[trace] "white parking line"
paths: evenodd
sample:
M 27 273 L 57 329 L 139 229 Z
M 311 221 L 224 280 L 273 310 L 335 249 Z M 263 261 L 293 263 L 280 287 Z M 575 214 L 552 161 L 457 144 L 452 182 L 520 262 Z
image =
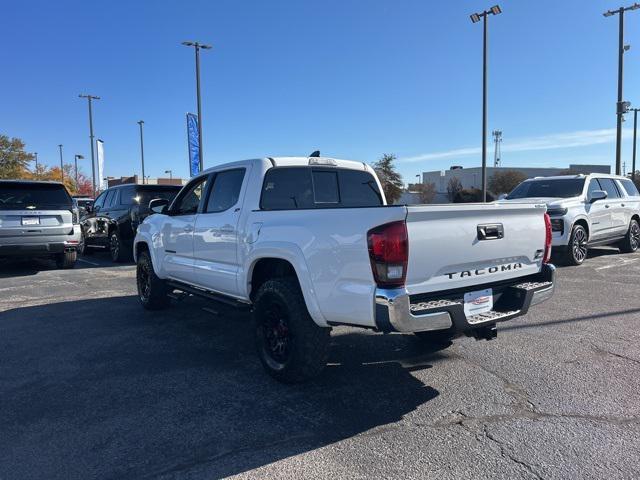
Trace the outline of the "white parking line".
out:
M 632 259 L 619 259 L 619 263 L 612 264 L 594 268 L 595 270 L 599 270 L 608 269 L 613 267 L 624 266 L 637 262 L 639 260 L 636 258 Z
M 95 266 L 100 266 L 100 264 L 83 259 L 84 258 L 79 258 L 78 261 L 82 262 Z

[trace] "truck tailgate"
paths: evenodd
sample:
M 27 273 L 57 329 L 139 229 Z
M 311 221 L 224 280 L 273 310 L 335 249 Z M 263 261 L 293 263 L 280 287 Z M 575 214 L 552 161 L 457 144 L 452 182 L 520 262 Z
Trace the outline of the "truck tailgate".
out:
M 409 255 L 406 282 L 406 288 L 409 294 L 415 294 L 463 288 L 501 281 L 536 273 L 540 271 L 544 254 L 545 242 L 545 226 L 544 219 L 545 205 L 524 204 L 452 204 L 446 205 L 408 206 L 406 219 L 409 244 Z

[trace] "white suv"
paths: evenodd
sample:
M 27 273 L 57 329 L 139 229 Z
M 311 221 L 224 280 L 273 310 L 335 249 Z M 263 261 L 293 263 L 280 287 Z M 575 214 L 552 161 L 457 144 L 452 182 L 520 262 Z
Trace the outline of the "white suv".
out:
M 525 202 L 546 203 L 551 220 L 553 235 L 553 249 L 562 253 L 566 262 L 575 265 L 581 264 L 587 257 L 587 248 L 598 245 L 615 245 L 624 253 L 634 253 L 640 245 L 640 194 L 632 181 L 626 177 L 601 174 L 591 174 L 537 178 L 524 181 L 500 202 Z

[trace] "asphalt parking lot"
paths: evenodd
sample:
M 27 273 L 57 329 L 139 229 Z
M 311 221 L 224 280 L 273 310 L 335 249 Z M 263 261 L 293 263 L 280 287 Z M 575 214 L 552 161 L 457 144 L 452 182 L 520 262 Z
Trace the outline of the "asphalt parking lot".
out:
M 74 270 L 58 271 L 45 262 L 0 262 L 0 479 L 175 478 L 211 479 L 236 475 L 240 478 L 550 478 L 640 479 L 640 288 L 640 254 L 618 256 L 616 249 L 595 249 L 584 266 L 560 268 L 556 296 L 527 315 L 500 326 L 498 339 L 490 342 L 461 338 L 445 351 L 429 351 L 413 336 L 376 334 L 349 328 L 334 329 L 330 365 L 317 381 L 297 386 L 283 386 L 264 374 L 254 353 L 249 315 L 216 306 L 217 314 L 203 311 L 204 302 L 190 298 L 159 314 L 142 311 L 136 298 L 133 265 L 111 265 L 102 254 L 83 258 Z

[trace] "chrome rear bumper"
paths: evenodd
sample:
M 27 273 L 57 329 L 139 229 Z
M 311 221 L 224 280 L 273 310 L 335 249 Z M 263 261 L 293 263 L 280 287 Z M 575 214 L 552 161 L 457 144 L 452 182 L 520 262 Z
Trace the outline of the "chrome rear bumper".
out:
M 500 284 L 499 294 L 495 295 L 494 310 L 470 317 L 465 316 L 463 302 L 464 291 L 444 292 L 442 296 L 423 300 L 412 300 L 405 288 L 391 289 L 376 289 L 375 303 L 376 325 L 379 330 L 387 332 L 394 331 L 408 333 L 451 329 L 462 332 L 484 327 L 489 324 L 505 321 L 526 314 L 530 306 L 544 302 L 553 296 L 555 285 L 555 266 L 546 263 L 538 275 L 525 279 L 515 279 L 512 284 Z M 472 287 L 469 291 L 489 287 L 490 285 Z

